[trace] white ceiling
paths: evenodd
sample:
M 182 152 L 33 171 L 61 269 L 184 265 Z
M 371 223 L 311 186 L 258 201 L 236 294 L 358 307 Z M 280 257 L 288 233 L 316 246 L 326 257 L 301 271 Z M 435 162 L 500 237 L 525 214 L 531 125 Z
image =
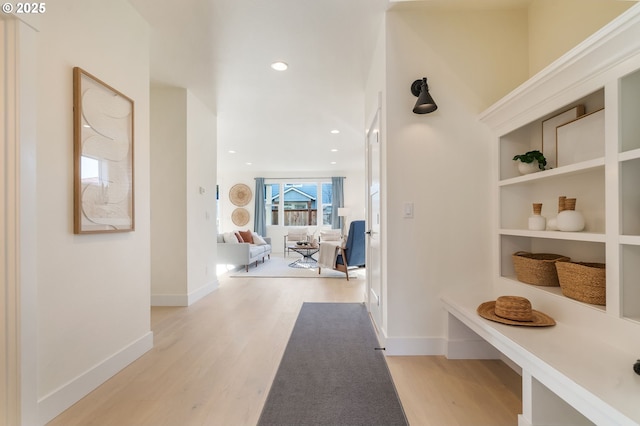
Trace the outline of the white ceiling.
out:
M 364 170 L 364 84 L 379 26 L 386 8 L 403 2 L 405 7 L 421 6 L 443 8 L 527 7 L 529 0 L 316 0 L 131 0 L 132 4 L 151 25 L 151 75 L 153 84 L 186 87 L 217 114 L 218 122 L 218 173 L 248 170 L 258 173 L 266 172 L 313 171 L 330 175 L 331 171 Z M 282 72 L 272 70 L 269 65 L 276 60 L 288 62 L 289 70 Z M 329 133 L 334 129 L 341 131 L 336 135 Z

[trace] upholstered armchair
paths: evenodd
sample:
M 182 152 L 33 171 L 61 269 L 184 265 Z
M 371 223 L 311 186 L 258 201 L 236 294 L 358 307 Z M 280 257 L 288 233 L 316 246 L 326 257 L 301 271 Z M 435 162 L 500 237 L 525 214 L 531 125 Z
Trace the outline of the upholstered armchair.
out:
M 350 225 L 346 243 L 337 247 L 337 251 L 333 265 L 333 269 L 346 273 L 347 282 L 349 278 L 348 268 L 357 268 L 365 266 L 365 220 L 359 220 L 357 221 L 352 221 Z M 318 272 L 321 273 L 321 268 L 319 264 Z M 321 249 L 322 251 L 322 242 Z
M 307 228 L 293 228 L 295 229 L 290 229 L 288 233 L 284 237 L 284 252 L 285 256 L 288 254 L 289 250 L 288 248 L 289 244 L 301 241 L 309 241 L 309 236 Z

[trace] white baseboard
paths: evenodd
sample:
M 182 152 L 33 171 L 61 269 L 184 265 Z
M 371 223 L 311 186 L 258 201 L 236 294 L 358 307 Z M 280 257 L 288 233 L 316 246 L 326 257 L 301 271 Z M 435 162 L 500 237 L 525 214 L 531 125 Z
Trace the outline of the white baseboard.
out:
M 430 338 L 426 337 L 422 338 L 402 338 L 386 337 L 385 342 L 385 354 L 389 356 L 407 356 L 430 355 L 444 355 L 446 346 L 444 338 Z
M 151 306 L 188 306 L 188 295 L 184 294 L 151 294 Z
M 384 342 L 385 349 L 385 354 L 391 356 L 409 356 L 432 355 L 444 355 L 450 359 L 501 359 L 501 353 L 484 340 L 465 340 L 447 341 L 443 338 L 403 338 L 385 337 Z
M 531 422 L 530 422 L 521 414 L 519 414 L 518 417 L 518 426 L 532 426 Z
M 211 293 L 219 287 L 219 281 L 216 279 L 215 281 L 206 284 L 194 291 L 188 294 L 151 294 L 151 306 L 189 306 L 207 295 Z
M 501 359 L 501 353 L 490 344 L 484 340 L 449 340 L 447 343 L 447 348 L 446 357 L 449 359 Z
M 38 424 L 44 425 L 67 409 L 145 353 L 153 348 L 153 332 L 149 332 L 84 373 L 42 398 L 38 402 Z
M 219 282 L 217 278 L 212 282 L 208 283 L 204 285 L 198 289 L 192 292 L 188 296 L 188 304 L 190 305 L 194 303 L 216 290 L 219 286 Z

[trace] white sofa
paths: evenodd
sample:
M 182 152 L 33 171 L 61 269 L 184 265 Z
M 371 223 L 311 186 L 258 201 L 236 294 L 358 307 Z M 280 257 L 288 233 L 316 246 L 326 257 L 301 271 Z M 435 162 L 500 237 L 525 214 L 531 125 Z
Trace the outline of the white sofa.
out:
M 248 272 L 250 264 L 255 262 L 256 266 L 261 259 L 264 264 L 265 258 L 270 259 L 270 255 L 272 250 L 271 245 L 271 239 L 268 237 L 262 237 L 266 244 L 255 244 L 234 242 L 229 238 L 228 234 L 221 234 L 217 236 L 217 264 L 234 265 L 241 265 L 245 266 L 245 270 Z M 231 242 L 225 242 L 225 235 L 227 235 L 227 240 Z

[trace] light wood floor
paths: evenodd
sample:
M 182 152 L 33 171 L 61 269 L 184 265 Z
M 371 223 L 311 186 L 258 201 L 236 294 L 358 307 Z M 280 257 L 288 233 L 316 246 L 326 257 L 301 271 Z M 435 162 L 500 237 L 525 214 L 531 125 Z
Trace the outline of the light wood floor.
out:
M 212 425 L 255 425 L 257 421 L 302 302 L 362 302 L 365 280 L 309 279 L 221 278 L 221 288 L 189 307 L 152 307 L 151 323 L 154 334 L 154 348 L 48 424 L 53 426 L 94 425 L 134 426 L 143 425 L 161 426 Z M 520 377 L 500 361 L 451 361 L 441 357 L 387 357 L 388 363 L 402 402 L 411 425 L 494 426 L 517 424 L 517 413 L 521 412 Z

